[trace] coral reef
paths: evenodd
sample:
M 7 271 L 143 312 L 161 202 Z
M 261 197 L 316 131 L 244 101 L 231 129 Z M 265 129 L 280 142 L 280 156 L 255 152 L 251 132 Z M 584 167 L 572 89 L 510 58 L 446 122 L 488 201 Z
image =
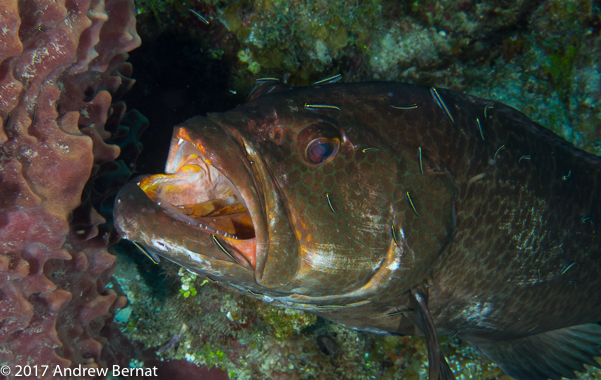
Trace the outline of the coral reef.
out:
M 230 89 L 246 94 L 254 85 L 255 77 L 275 76 L 292 85 L 305 85 L 337 73 L 344 74 L 344 81 L 389 80 L 451 88 L 508 103 L 581 148 L 592 153 L 601 154 L 601 112 L 597 106 L 601 97 L 599 68 L 600 6 L 591 0 L 550 0 L 478 1 L 422 0 L 400 2 L 387 0 L 341 1 L 302 0 L 293 2 L 273 0 L 180 1 L 138 0 L 136 4 L 141 24 L 141 33 L 152 39 L 163 33 L 184 34 L 196 40 L 209 59 L 222 61 L 231 71 Z M 206 26 L 188 9 L 195 9 L 211 22 Z
M 110 104 L 131 87 L 131 66 L 125 63 L 127 52 L 141 44 L 135 28 L 134 8 L 132 1 L 114 0 L 80 0 L 65 2 L 45 0 L 1 0 L 0 9 L 0 177 L 0 362 L 12 365 L 48 365 L 53 369 L 80 365 L 105 368 L 108 363 L 123 362 L 123 355 L 112 351 L 107 343 L 112 329 L 105 327 L 112 321 L 113 311 L 126 305 L 127 299 L 106 287 L 115 265 L 115 257 L 107 252 L 107 247 L 112 237 L 102 218 L 91 205 L 95 202 L 91 186 L 83 190 L 91 175 L 95 177 L 113 170 L 104 164 L 119 156 L 120 147 L 104 142 L 127 131 L 120 123 L 125 110 L 124 104 Z M 49 372 L 39 378 L 53 378 Z

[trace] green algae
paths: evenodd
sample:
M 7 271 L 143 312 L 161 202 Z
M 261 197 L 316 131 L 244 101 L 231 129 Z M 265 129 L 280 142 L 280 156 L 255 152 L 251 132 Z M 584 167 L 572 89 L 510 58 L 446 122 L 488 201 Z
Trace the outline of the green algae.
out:
M 194 287 L 196 280 L 198 276 L 186 270 L 185 268 L 181 267 L 178 272 L 178 276 L 180 277 L 181 285 L 179 291 L 185 299 L 186 298 L 197 295 L 197 291 L 195 287 Z
M 345 54 L 348 46 L 367 39 L 372 23 L 379 19 L 380 4 L 374 0 L 354 3 L 342 1 L 325 1 L 321 2 L 305 1 L 295 2 L 293 6 L 289 1 L 256 1 L 243 3 L 246 8 L 255 10 L 248 18 L 248 22 L 238 22 L 240 3 L 217 8 L 218 18 L 231 32 L 235 33 L 243 49 L 253 56 L 253 60 L 260 69 L 262 75 L 281 75 L 286 71 L 290 74 L 289 83 L 306 84 L 316 79 L 315 74 L 331 70 L 336 66 L 336 60 Z M 255 69 L 254 74 L 260 73 Z
M 597 62 L 601 57 L 599 50 L 592 47 L 599 42 L 599 35 L 594 33 L 593 21 L 599 18 L 599 9 L 593 7 L 591 1 L 550 1 L 533 11 L 531 26 L 529 30 L 511 35 L 505 42 L 505 53 L 502 58 L 497 59 L 493 67 L 473 66 L 463 70 L 469 80 L 464 82 L 468 85 L 459 89 L 481 97 L 493 99 L 511 105 L 579 148 L 594 154 L 601 155 L 601 111 L 596 106 L 599 100 L 601 79 Z
M 316 323 L 318 318 L 315 315 L 307 313 L 301 310 L 276 308 L 259 304 L 258 310 L 265 323 L 273 329 L 272 334 L 278 339 L 288 339 L 294 335 L 299 334 L 304 329 Z

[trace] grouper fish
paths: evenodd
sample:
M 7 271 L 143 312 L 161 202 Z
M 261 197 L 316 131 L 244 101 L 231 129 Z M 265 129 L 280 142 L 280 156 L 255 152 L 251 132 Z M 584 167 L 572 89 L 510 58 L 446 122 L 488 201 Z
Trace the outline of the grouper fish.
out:
M 448 90 L 399 83 L 377 82 L 350 84 L 332 84 L 295 88 L 277 83 L 264 83 L 252 93 L 247 103 L 227 112 L 196 116 L 175 127 L 164 174 L 139 177 L 120 190 L 114 208 L 115 226 L 122 237 L 135 242 L 157 260 L 160 256 L 227 286 L 276 306 L 309 311 L 351 328 L 378 333 L 426 336 L 430 380 L 455 378 L 439 346 L 438 335 L 454 335 L 478 348 L 516 380 L 575 378 L 574 371 L 584 371 L 583 363 L 599 367 L 595 360 L 601 340 L 601 251 L 601 159 L 580 150 L 507 105 Z

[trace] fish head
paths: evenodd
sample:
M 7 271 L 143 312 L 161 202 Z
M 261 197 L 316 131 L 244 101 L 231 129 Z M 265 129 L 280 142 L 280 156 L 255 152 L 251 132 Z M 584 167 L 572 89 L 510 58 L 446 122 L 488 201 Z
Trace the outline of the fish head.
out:
M 164 174 L 138 178 L 125 187 L 117 197 L 114 214 L 117 228 L 122 237 L 138 242 L 151 252 L 180 264 L 193 272 L 205 275 L 268 301 L 276 300 L 284 305 L 313 311 L 334 306 L 364 305 L 377 298 L 388 299 L 406 291 L 426 274 L 439 250 L 416 252 L 424 241 L 416 237 L 412 243 L 411 225 L 417 216 L 407 200 L 405 183 L 421 176 L 417 149 L 400 149 L 389 140 L 383 120 L 374 118 L 378 111 L 372 103 L 361 104 L 350 94 L 331 84 L 326 91 L 315 88 L 292 88 L 281 85 L 266 85 L 248 103 L 227 112 L 194 117 L 175 127 Z M 446 223 L 443 228 L 432 222 L 428 231 L 438 233 L 431 240 L 438 244 L 448 232 Z

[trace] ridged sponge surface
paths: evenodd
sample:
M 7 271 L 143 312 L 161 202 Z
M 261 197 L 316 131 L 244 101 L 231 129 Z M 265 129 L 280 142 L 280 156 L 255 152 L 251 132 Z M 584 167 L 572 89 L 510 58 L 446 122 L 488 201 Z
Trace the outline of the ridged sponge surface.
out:
M 109 230 L 101 224 L 105 221 L 92 207 L 84 187 L 100 164 L 114 160 L 120 153 L 118 146 L 106 144 L 121 117 L 111 117 L 113 113 L 123 115 L 123 105 L 114 108 L 112 102 L 134 83 L 128 77 L 132 68 L 125 63 L 127 52 L 140 45 L 140 39 L 135 30 L 135 14 L 133 0 L 0 0 L 0 363 L 14 365 L 48 365 L 52 368 L 77 366 L 104 367 L 117 359 L 106 344 L 110 328 L 102 330 L 113 318 L 113 310 L 124 306 L 127 301 L 106 287 L 116 260 L 106 249 L 110 236 Z M 49 370 L 43 378 L 55 378 Z

